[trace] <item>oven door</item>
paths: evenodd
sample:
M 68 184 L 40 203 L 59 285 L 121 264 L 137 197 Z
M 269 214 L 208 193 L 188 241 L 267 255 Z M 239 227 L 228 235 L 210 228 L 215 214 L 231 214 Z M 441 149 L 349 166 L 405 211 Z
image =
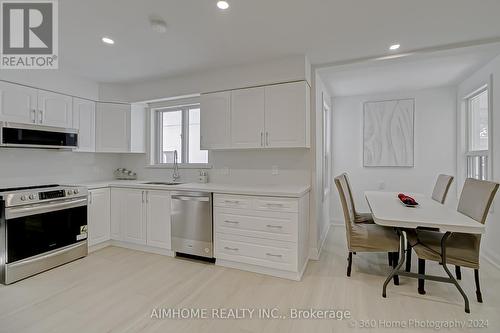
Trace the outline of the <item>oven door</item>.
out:
M 5 209 L 7 264 L 16 262 L 28 258 L 59 249 L 66 248 L 71 245 L 81 242 L 86 242 L 87 234 L 87 198 L 81 198 L 70 200 L 60 200 L 38 204 L 15 207 Z

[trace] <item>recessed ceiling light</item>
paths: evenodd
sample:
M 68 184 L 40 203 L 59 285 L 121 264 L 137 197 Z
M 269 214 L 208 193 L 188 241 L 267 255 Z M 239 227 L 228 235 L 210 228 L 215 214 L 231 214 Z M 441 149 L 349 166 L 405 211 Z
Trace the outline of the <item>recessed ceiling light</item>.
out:
M 110 45 L 114 44 L 114 40 L 108 37 L 102 37 L 102 42 L 107 43 L 105 44 L 110 44 Z
M 400 44 L 394 44 L 392 45 L 391 45 L 389 49 L 392 50 L 396 50 L 400 48 Z
M 218 1 L 217 3 L 217 7 L 220 9 L 224 10 L 229 8 L 229 3 L 226 1 Z

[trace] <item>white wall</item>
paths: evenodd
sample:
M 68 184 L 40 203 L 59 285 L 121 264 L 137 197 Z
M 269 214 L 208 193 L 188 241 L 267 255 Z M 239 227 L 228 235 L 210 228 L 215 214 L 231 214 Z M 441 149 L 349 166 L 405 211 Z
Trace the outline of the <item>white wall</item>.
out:
M 485 84 L 490 82 L 490 78 L 494 81 L 490 91 L 492 94 L 493 106 L 493 128 L 490 129 L 490 135 L 493 135 L 492 160 L 492 179 L 497 182 L 500 182 L 500 141 L 499 139 L 500 131 L 500 55 L 473 74 L 459 85 L 457 95 L 458 99 L 457 104 L 462 104 L 463 97 Z M 483 238 L 481 248 L 482 254 L 491 260 L 498 267 L 500 267 L 500 244 L 496 236 L 500 234 L 500 193 L 497 193 L 493 206 L 493 211 L 489 216 L 486 222 L 487 230 Z M 462 166 L 463 157 L 462 153 L 457 155 L 458 168 L 461 172 L 461 176 L 464 177 L 465 170 Z M 457 122 L 457 128 L 461 130 L 464 128 L 463 119 L 459 118 Z M 457 141 L 462 141 L 461 134 L 458 132 Z
M 77 153 L 65 151 L 0 148 L 0 188 L 14 186 L 56 183 L 75 183 L 85 181 L 112 179 L 113 175 L 113 170 L 119 166 L 119 155 L 105 154 L 81 153 Z
M 303 56 L 292 56 L 270 61 L 236 66 L 226 67 L 204 72 L 198 72 L 187 75 L 131 83 L 117 84 L 100 84 L 100 99 L 107 101 L 119 101 L 138 102 L 200 93 L 217 91 L 291 81 L 304 80 L 311 82 L 310 66 L 307 59 Z
M 456 175 L 456 91 L 455 87 L 443 87 L 434 89 L 365 96 L 342 97 L 334 98 L 333 135 L 333 168 L 335 176 L 345 171 L 350 175 L 357 209 L 361 211 L 369 211 L 363 193 L 367 190 L 381 190 L 404 192 L 431 193 L 438 173 Z M 415 167 L 411 168 L 363 168 L 363 102 L 399 98 L 415 98 Z M 333 216 L 335 223 L 343 223 L 337 192 L 335 188 Z M 452 205 L 456 202 L 455 197 L 456 190 L 454 184 L 451 189 L 447 204 Z

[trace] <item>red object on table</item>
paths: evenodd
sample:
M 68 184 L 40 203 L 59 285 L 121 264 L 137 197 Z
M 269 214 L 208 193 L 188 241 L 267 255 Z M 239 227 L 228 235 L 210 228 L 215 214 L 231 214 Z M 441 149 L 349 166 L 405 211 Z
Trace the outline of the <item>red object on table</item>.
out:
M 415 199 L 402 193 L 400 193 L 399 192 L 398 197 L 404 204 L 414 206 L 418 205 L 418 204 Z

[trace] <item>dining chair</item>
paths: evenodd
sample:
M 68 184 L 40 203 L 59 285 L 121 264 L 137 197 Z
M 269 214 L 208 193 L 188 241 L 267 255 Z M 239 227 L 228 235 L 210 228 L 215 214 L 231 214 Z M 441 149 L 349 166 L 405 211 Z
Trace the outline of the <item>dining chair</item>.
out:
M 451 185 L 454 179 L 453 176 L 443 174 L 439 174 L 434 187 L 432 194 L 432 199 L 442 204 L 444 204 Z M 407 241 L 406 260 L 406 271 L 409 272 L 411 271 L 411 265 L 412 249 L 413 244 L 409 240 Z M 407 230 L 407 239 L 416 239 L 416 230 Z M 457 278 L 460 279 L 460 267 L 456 265 Z M 432 228 L 428 228 L 425 230 L 439 231 L 439 229 Z
M 345 222 L 348 251 L 348 259 L 347 276 L 351 277 L 352 259 L 353 253 L 362 252 L 385 252 L 390 253 L 391 262 L 393 267 L 397 265 L 399 253 L 399 237 L 393 229 L 380 226 L 375 224 L 365 223 L 356 223 L 351 197 L 349 194 L 348 180 L 345 173 L 333 178 L 339 193 L 342 208 Z M 394 276 L 394 283 L 399 285 L 399 277 Z
M 482 296 L 480 288 L 479 275 L 479 259 L 481 235 L 462 233 L 452 233 L 447 240 L 443 238 L 444 234 L 439 232 L 427 230 L 418 230 L 413 248 L 418 256 L 418 274 L 425 274 L 425 260 L 435 261 L 444 265 L 450 264 L 474 269 L 477 302 L 482 303 Z M 498 183 L 467 178 L 465 182 L 459 201 L 457 211 L 469 217 L 484 225 L 493 200 L 499 187 Z M 419 279 L 418 290 L 420 294 L 425 294 L 425 279 Z M 445 241 L 446 254 L 441 253 L 441 242 Z M 444 267 L 448 274 L 451 275 L 446 267 Z
M 347 190 L 349 195 L 351 208 L 354 216 L 354 223 L 374 223 L 373 218 L 371 213 L 360 213 L 356 210 L 352 188 L 347 173 L 342 174 L 345 178 Z

